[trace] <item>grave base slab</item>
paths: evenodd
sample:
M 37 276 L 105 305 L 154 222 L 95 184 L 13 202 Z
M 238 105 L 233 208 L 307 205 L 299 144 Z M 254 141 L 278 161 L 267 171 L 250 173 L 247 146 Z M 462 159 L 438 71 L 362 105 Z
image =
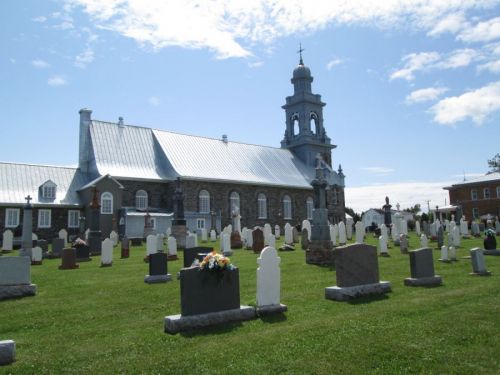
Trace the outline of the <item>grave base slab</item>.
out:
M 440 285 L 442 284 L 442 280 L 441 276 L 437 275 L 431 277 L 411 278 L 405 278 L 404 281 L 404 285 L 407 286 L 435 286 Z
M 472 276 L 491 276 L 491 272 L 489 271 L 483 271 L 485 272 L 479 272 L 477 273 L 473 272 L 469 274 Z
M 165 275 L 146 275 L 144 279 L 144 282 L 149 284 L 160 283 L 165 283 L 172 280 L 171 274 L 167 274 Z
M 166 316 L 164 321 L 165 333 L 175 334 L 181 332 L 227 323 L 231 323 L 255 319 L 256 317 L 256 312 L 254 307 L 241 305 L 239 309 L 234 309 L 196 315 L 187 316 L 177 315 Z
M 386 293 L 391 292 L 391 285 L 389 281 L 381 281 L 378 283 L 368 284 L 349 287 L 342 287 L 334 286 L 325 288 L 325 298 L 328 299 L 340 301 L 345 301 L 365 296 L 385 294 Z
M 28 296 L 32 296 L 36 295 L 37 288 L 37 284 L 24 284 L 20 285 L 6 285 L 0 286 L 0 300 L 23 297 Z
M 500 250 L 496 250 L 496 249 L 494 250 L 484 250 L 483 253 L 485 255 L 500 256 Z
M 4 341 L 0 341 L 0 365 L 7 365 L 13 363 L 15 360 L 15 347 L 16 349 L 15 342 L 12 340 L 2 340 Z
M 260 306 L 256 308 L 256 315 L 260 317 L 272 315 L 281 314 L 287 311 L 288 309 L 286 305 L 282 304 L 275 304 L 277 305 L 272 305 Z

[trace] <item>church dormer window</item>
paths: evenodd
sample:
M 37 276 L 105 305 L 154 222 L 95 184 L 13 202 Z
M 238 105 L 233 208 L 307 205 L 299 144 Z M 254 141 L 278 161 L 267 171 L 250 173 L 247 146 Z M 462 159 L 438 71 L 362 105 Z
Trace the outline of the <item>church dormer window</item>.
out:
M 147 209 L 148 207 L 148 195 L 146 191 L 142 190 L 138 190 L 135 195 L 136 209 L 143 210 Z
M 53 182 L 51 180 L 47 180 L 40 188 L 41 192 L 41 197 L 44 199 L 50 199 L 52 200 L 56 198 L 56 191 L 57 185 Z

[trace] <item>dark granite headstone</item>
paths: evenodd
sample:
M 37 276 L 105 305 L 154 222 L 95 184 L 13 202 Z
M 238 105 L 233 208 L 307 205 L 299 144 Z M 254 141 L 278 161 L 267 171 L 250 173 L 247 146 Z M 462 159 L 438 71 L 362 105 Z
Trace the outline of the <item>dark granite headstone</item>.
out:
M 90 250 L 89 246 L 85 245 L 75 245 L 76 253 L 76 258 L 78 262 L 88 261 L 92 260 L 90 258 Z
M 149 264 L 149 275 L 152 276 L 166 275 L 168 274 L 167 269 L 168 260 L 168 256 L 166 253 L 160 252 L 156 252 L 158 253 L 150 254 L 149 259 L 150 259 Z
M 434 277 L 434 269 L 432 249 L 428 248 L 423 248 L 409 252 L 410 263 L 411 277 L 415 278 Z
M 440 225 L 437 232 L 437 236 L 438 248 L 441 249 L 441 248 L 444 244 L 444 234 L 443 227 Z
M 180 270 L 181 312 L 181 316 L 186 316 L 202 314 L 240 308 L 239 277 L 239 270 L 236 268 L 222 272 L 214 271 L 216 272 L 201 270 L 196 266 L 191 268 L 184 268 Z
M 74 248 L 66 248 L 62 250 L 62 254 L 61 257 L 62 263 L 59 267 L 59 269 L 63 270 L 70 269 L 74 269 L 79 268 L 79 266 L 76 262 L 76 249 Z
M 292 227 L 292 233 L 293 243 L 298 243 L 299 241 L 299 232 L 297 228 L 296 227 Z
M 125 236 L 124 236 L 121 241 L 121 258 L 129 258 L 129 253 L 130 243 L 129 239 Z
M 241 239 L 241 236 L 239 232 L 233 231 L 230 236 L 230 245 L 231 249 L 239 249 L 243 247 L 243 243 Z
M 65 244 L 65 243 L 64 239 L 56 238 L 55 237 L 52 241 L 52 256 L 55 257 L 60 257 L 64 248 Z
M 303 228 L 301 234 L 301 246 L 303 250 L 307 250 L 307 249 L 309 246 L 308 232 L 307 228 Z
M 354 244 L 345 246 L 338 247 L 334 250 L 336 273 L 336 282 L 338 287 L 348 287 L 361 285 L 379 283 L 379 277 L 378 261 L 377 252 L 377 248 L 373 246 L 364 244 Z
M 486 237 L 483 242 L 484 248 L 486 250 L 495 250 L 497 247 L 497 242 L 495 237 L 493 236 L 486 236 Z
M 42 249 L 42 253 L 47 253 L 48 251 L 48 242 L 46 240 L 40 239 L 41 240 L 37 240 L 37 242 L 36 246 L 40 247 Z
M 263 232 L 260 228 L 256 228 L 258 229 L 253 230 L 252 234 L 253 242 L 252 248 L 255 254 L 256 253 L 260 253 L 264 247 L 264 236 Z
M 185 249 L 183 250 L 184 256 L 183 264 L 184 268 L 189 268 L 197 257 L 198 254 L 207 254 L 213 251 L 213 247 L 192 247 L 194 248 Z

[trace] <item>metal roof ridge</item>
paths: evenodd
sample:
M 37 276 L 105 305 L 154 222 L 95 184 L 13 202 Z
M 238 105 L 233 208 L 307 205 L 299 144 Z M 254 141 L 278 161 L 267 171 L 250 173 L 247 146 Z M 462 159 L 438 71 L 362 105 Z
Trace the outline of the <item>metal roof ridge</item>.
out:
M 5 165 L 9 164 L 14 165 L 21 165 L 37 167 L 47 167 L 56 168 L 67 169 L 78 170 L 79 168 L 78 166 L 74 167 L 66 166 L 61 166 L 45 164 L 22 163 L 18 162 L 8 162 L 0 161 L 0 164 L 4 164 Z

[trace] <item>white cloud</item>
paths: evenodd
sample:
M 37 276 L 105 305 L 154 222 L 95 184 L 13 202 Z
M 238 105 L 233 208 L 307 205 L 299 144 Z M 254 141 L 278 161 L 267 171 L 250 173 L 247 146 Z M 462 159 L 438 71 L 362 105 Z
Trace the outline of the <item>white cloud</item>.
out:
M 264 64 L 264 62 L 262 61 L 257 61 L 255 62 L 249 62 L 248 65 L 250 68 L 259 68 L 263 66 Z
M 375 166 L 377 167 L 365 167 L 359 168 L 362 170 L 379 175 L 388 175 L 395 171 L 391 168 L 381 167 Z
M 155 96 L 152 96 L 148 98 L 148 103 L 152 106 L 159 106 L 161 102 L 159 98 Z
M 375 1 L 365 0 L 318 1 L 314 2 L 282 0 L 269 1 L 265 0 L 243 1 L 232 0 L 210 1 L 173 1 L 151 0 L 147 1 L 129 0 L 67 0 L 69 4 L 82 6 L 98 27 L 111 30 L 157 49 L 172 46 L 180 46 L 186 48 L 207 48 L 214 51 L 218 58 L 251 56 L 250 48 L 259 42 L 268 45 L 278 38 L 295 34 L 319 30 L 333 24 L 358 24 L 384 28 L 397 28 L 401 27 L 427 30 L 436 35 L 447 30 L 456 30 L 461 15 L 471 10 L 490 8 L 494 5 L 490 0 L 418 0 L 414 1 L 400 0 Z
M 500 59 L 495 59 L 497 60 L 487 62 L 487 63 L 482 64 L 477 67 L 478 71 L 482 71 L 486 70 L 492 73 L 496 73 L 496 74 L 500 73 Z
M 409 104 L 420 103 L 420 102 L 436 100 L 436 99 L 449 89 L 443 87 L 439 87 L 435 88 L 431 87 L 431 88 L 420 89 L 412 92 L 406 97 L 406 103 Z
M 486 21 L 482 21 L 473 26 L 471 26 L 460 32 L 457 38 L 463 41 L 468 42 L 486 42 L 494 40 L 500 38 L 500 17 L 496 17 Z
M 51 86 L 55 87 L 62 86 L 66 85 L 68 83 L 66 79 L 62 76 L 58 75 L 57 76 L 53 76 L 48 79 L 47 83 Z
M 92 49 L 88 47 L 80 54 L 75 57 L 74 65 L 78 67 L 83 69 L 86 68 L 87 64 L 91 63 L 94 59 L 94 53 Z
M 346 206 L 353 208 L 355 212 L 360 213 L 371 208 L 381 208 L 385 203 L 384 198 L 388 196 L 392 205 L 400 204 L 402 209 L 411 207 L 416 204 L 420 204 L 423 210 L 427 212 L 427 201 L 429 200 L 430 207 L 434 207 L 437 205 L 444 205 L 446 199 L 449 204 L 449 195 L 447 191 L 442 188 L 457 182 L 456 181 L 428 182 L 401 182 L 358 187 L 345 187 Z
M 328 62 L 326 66 L 327 70 L 331 70 L 334 67 L 343 63 L 344 61 L 345 60 L 338 58 L 336 58 Z
M 50 64 L 45 61 L 41 59 L 34 59 L 36 60 L 32 60 L 31 64 L 36 68 L 41 69 L 49 68 L 50 66 Z
M 434 63 L 440 59 L 440 54 L 436 52 L 423 52 L 419 53 L 412 53 L 404 56 L 402 60 L 405 64 L 403 68 L 392 73 L 389 80 L 400 79 L 404 79 L 410 81 L 415 78 L 414 73 L 420 70 L 426 69 Z
M 453 69 L 470 65 L 473 60 L 479 55 L 475 50 L 471 49 L 459 49 L 453 51 L 449 54 L 441 61 L 434 66 L 435 68 L 444 69 Z
M 32 21 L 42 23 L 47 21 L 47 17 L 43 16 L 40 16 L 32 18 Z
M 436 25 L 426 34 L 432 36 L 436 36 L 447 32 L 455 34 L 463 28 L 467 23 L 465 17 L 463 13 L 454 13 L 446 16 L 442 19 L 438 21 Z
M 496 111 L 500 110 L 500 80 L 475 90 L 467 92 L 459 96 L 445 98 L 441 100 L 430 109 L 434 114 L 434 120 L 440 124 L 453 126 L 458 122 L 471 118 L 476 125 L 481 125 L 487 116 Z

